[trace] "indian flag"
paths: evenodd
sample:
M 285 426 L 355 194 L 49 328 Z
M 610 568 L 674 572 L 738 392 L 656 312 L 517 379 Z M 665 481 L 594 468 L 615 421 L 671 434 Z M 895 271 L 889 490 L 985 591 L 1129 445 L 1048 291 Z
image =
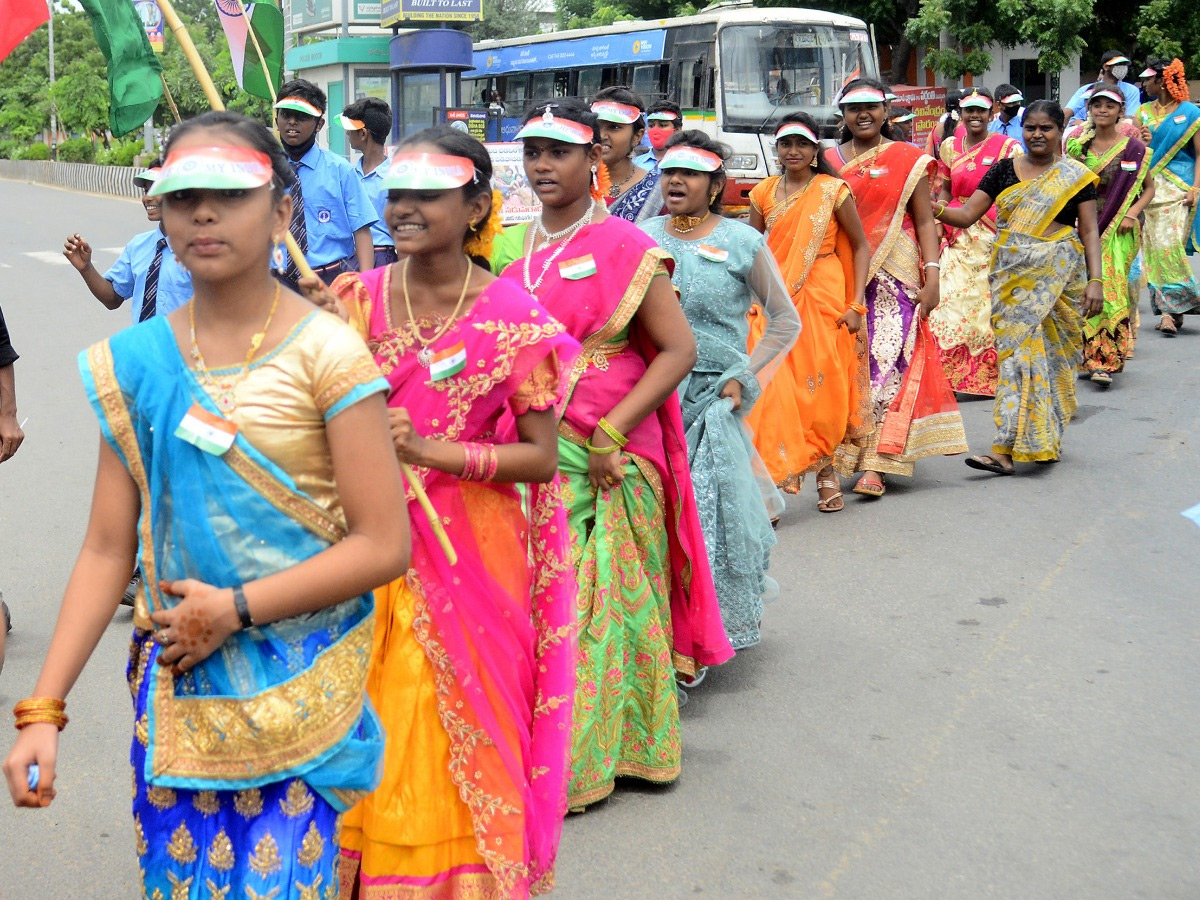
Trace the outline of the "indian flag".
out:
M 215 0 L 220 20 L 228 42 L 237 83 L 246 93 L 272 101 L 283 81 L 283 59 L 284 23 L 282 11 L 271 2 L 253 2 L 249 0 Z M 250 34 L 251 28 L 265 62 L 265 70 Z M 270 83 L 267 78 L 267 71 L 270 75 Z
M 198 404 L 193 404 L 174 432 L 175 436 L 189 443 L 207 453 L 219 456 L 228 451 L 236 438 L 237 428 L 235 424 L 209 412 Z
M 566 280 L 579 280 L 596 274 L 597 270 L 596 264 L 592 255 L 588 254 L 578 258 L 559 263 L 559 275 Z
M 464 370 L 466 362 L 466 355 L 465 344 L 460 340 L 454 345 L 435 354 L 431 360 L 429 369 L 431 380 L 435 382 L 456 375 Z

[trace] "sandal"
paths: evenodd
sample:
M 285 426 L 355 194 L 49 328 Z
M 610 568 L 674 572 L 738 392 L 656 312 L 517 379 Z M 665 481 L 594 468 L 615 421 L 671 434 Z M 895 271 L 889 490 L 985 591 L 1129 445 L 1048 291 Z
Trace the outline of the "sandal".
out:
M 1175 337 L 1178 331 L 1174 318 L 1169 314 L 1163 314 L 1159 324 L 1155 326 L 1165 337 Z
M 836 492 L 823 499 L 818 497 L 817 508 L 819 512 L 831 513 L 844 510 L 844 501 L 839 481 L 835 479 L 818 479 L 817 484 L 818 492 L 822 489 L 832 489 Z
M 886 489 L 882 475 L 874 477 L 864 475 L 857 483 L 853 490 L 854 493 L 865 496 L 878 498 L 884 496 Z
M 1015 469 L 1012 464 L 1005 466 L 989 454 L 984 456 L 973 456 L 966 459 L 965 463 L 968 467 L 979 470 L 990 472 L 997 475 L 1010 476 L 1015 473 Z
M 1092 383 L 1105 387 L 1111 386 L 1113 382 L 1111 375 L 1107 371 L 1097 370 L 1091 374 L 1090 379 Z

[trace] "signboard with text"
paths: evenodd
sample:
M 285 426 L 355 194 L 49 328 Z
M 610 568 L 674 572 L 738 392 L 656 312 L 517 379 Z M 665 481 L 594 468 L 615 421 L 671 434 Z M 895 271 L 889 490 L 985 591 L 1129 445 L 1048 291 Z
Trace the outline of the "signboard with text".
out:
M 481 21 L 483 17 L 482 0 L 382 0 L 379 19 L 381 27 L 389 27 L 404 22 L 422 21 L 457 22 Z
M 503 74 L 525 70 L 552 68 L 566 68 L 636 62 L 662 60 L 665 41 L 665 30 L 654 30 L 611 35 L 607 38 L 594 37 L 582 39 L 551 41 L 528 45 L 475 51 L 473 55 L 474 70 L 467 77 L 483 74 Z
M 929 135 L 936 126 L 940 117 L 945 111 L 946 88 L 942 87 L 913 87 L 898 85 L 892 87 L 892 91 L 897 95 L 898 103 L 911 109 L 916 118 L 911 122 L 912 142 L 923 149 Z
M 160 54 L 164 52 L 164 19 L 161 11 L 154 0 L 136 0 L 135 6 L 144 25 L 149 43 L 154 52 Z
M 540 214 L 541 207 L 526 177 L 523 162 L 524 145 L 519 142 L 485 143 L 493 164 L 492 187 L 500 192 L 503 200 L 501 219 L 505 226 L 532 221 Z
M 467 133 L 481 142 L 488 141 L 488 124 L 489 114 L 487 109 L 477 109 L 454 108 L 444 110 L 444 122 L 454 128 Z

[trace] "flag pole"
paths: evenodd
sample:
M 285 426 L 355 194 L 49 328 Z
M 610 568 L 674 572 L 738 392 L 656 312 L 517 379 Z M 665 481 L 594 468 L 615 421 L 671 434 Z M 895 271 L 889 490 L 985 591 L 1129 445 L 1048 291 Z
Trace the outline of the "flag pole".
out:
M 185 54 L 213 109 L 221 112 L 225 108 L 212 80 L 185 27 L 174 11 L 169 0 L 155 0 Z M 427 516 L 438 542 L 451 565 L 457 563 L 457 554 L 445 531 L 440 518 L 428 497 L 421 482 L 408 464 L 401 462 L 400 467 L 413 493 Z M 286 231 L 284 236 L 291 258 L 302 276 L 309 277 L 316 275 L 290 232 Z
M 273 83 L 272 75 L 267 65 L 264 55 L 243 0 L 238 0 L 238 5 L 247 23 L 247 30 L 261 65 L 271 97 L 272 104 L 276 103 L 278 99 Z
M 165 20 L 179 43 L 201 86 L 212 109 L 218 111 L 223 111 L 225 107 L 223 102 L 185 26 L 179 18 L 169 0 L 156 0 Z
M 165 77 L 165 73 L 160 72 L 160 76 L 165 96 L 174 118 L 176 125 L 182 121 L 178 108 L 171 93 Z

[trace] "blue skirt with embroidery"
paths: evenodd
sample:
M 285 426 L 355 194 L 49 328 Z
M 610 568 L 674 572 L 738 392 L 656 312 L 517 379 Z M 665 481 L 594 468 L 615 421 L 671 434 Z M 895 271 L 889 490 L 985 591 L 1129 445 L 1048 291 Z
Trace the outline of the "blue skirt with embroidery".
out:
M 135 733 L 131 748 L 134 829 L 144 894 L 151 900 L 327 900 L 338 896 L 337 869 L 340 817 L 335 809 L 300 779 L 294 778 L 242 791 L 199 791 L 148 786 L 144 778 L 148 683 L 143 674 L 156 663 L 159 648 L 148 631 L 134 629 L 127 675 L 135 706 Z

